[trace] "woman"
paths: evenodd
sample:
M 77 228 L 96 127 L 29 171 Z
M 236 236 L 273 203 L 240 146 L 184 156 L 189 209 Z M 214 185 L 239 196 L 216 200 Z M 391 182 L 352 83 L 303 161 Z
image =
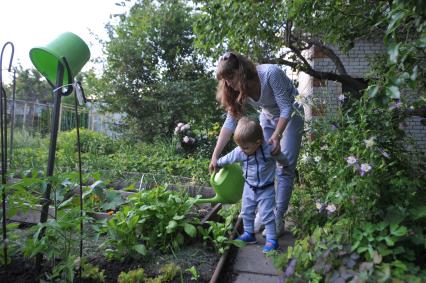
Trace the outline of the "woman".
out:
M 278 235 L 283 233 L 283 216 L 287 210 L 293 187 L 295 172 L 303 131 L 303 107 L 294 105 L 295 97 L 298 93 L 292 82 L 279 66 L 271 64 L 256 65 L 245 56 L 232 52 L 226 52 L 219 60 L 216 72 L 218 82 L 217 99 L 227 112 L 227 116 L 219 135 L 211 160 L 209 167 L 210 172 L 217 169 L 217 160 L 228 142 L 235 129 L 238 119 L 243 117 L 245 106 L 249 105 L 262 110 L 259 118 L 264 134 L 265 139 L 272 145 L 272 153 L 276 154 L 282 151 L 288 159 L 288 165 L 277 164 L 276 206 L 275 213 Z

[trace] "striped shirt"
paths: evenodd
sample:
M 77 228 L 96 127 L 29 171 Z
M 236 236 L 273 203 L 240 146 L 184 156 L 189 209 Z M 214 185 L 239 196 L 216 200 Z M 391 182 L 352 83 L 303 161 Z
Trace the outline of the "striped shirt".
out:
M 256 67 L 260 80 L 261 90 L 259 101 L 255 101 L 251 98 L 249 96 L 245 102 L 257 109 L 261 108 L 264 113 L 272 118 L 279 117 L 289 119 L 293 111 L 294 97 L 298 95 L 298 93 L 292 82 L 278 65 L 270 64 L 256 65 Z M 228 111 L 223 127 L 230 129 L 234 131 L 236 127 L 237 121 Z

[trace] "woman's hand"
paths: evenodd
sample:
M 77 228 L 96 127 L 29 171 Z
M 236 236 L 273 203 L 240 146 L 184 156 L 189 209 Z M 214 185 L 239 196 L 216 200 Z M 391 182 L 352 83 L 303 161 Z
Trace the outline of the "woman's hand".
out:
M 212 173 L 217 171 L 218 167 L 217 169 L 217 159 L 216 157 L 212 157 L 209 167 L 209 173 L 212 174 Z
M 281 137 L 278 135 L 273 134 L 269 140 L 268 141 L 269 144 L 272 144 L 272 155 L 280 154 L 278 153 L 281 151 L 280 142 Z

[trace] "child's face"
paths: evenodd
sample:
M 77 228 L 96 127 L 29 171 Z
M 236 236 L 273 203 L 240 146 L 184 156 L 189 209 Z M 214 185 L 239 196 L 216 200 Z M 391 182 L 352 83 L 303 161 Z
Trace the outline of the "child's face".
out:
M 250 142 L 238 144 L 242 150 L 246 155 L 250 155 L 254 153 L 258 148 L 261 144 L 262 142 L 259 140 L 255 142 Z

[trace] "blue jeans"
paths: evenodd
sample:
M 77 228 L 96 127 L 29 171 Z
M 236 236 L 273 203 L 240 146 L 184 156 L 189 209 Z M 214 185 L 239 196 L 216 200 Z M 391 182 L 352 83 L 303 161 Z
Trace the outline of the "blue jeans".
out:
M 295 111 L 289 121 L 284 131 L 280 142 L 281 150 L 287 157 L 289 162 L 288 165 L 283 166 L 277 162 L 276 173 L 277 182 L 276 189 L 276 199 L 275 216 L 277 225 L 281 222 L 288 208 L 294 184 L 295 171 L 297 163 L 297 159 L 299 154 L 304 127 L 304 122 L 302 117 Z M 269 139 L 275 130 L 279 117 L 274 118 L 262 112 L 259 117 L 261 125 L 263 129 L 265 140 L 269 140 Z M 297 110 L 301 113 L 303 113 L 303 107 L 298 107 Z

